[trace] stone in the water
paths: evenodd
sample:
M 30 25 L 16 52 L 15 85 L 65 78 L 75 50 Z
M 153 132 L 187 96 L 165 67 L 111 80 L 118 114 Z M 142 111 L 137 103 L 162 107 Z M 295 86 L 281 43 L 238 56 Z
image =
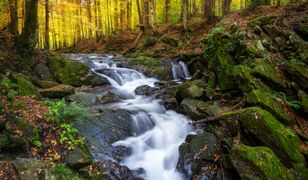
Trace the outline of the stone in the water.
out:
M 152 87 L 151 87 L 147 85 L 142 85 L 144 86 L 137 87 L 134 91 L 136 95 L 140 95 L 149 96 L 154 95 L 157 90 L 159 89 Z

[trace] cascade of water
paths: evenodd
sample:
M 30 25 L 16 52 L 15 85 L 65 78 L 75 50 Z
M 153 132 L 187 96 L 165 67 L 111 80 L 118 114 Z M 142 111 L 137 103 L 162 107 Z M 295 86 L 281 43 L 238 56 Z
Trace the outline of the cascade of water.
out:
M 187 135 L 193 132 L 193 130 L 188 121 L 187 117 L 170 110 L 166 111 L 164 107 L 160 104 L 161 100 L 150 97 L 137 95 L 133 92 L 137 87 L 145 85 L 154 87 L 154 83 L 158 81 L 157 79 L 145 77 L 142 73 L 131 69 L 117 67 L 115 63 L 110 63 L 110 59 L 108 59 L 109 62 L 95 60 L 93 71 L 105 78 L 109 81 L 114 90 L 124 97 L 120 102 L 109 105 L 109 108 L 114 108 L 125 109 L 131 112 L 133 129 L 135 136 L 114 143 L 113 146 L 124 146 L 131 149 L 131 154 L 123 160 L 122 164 L 127 166 L 129 169 L 137 171 L 139 176 L 147 180 L 181 180 L 186 178 L 182 174 L 176 171 L 176 167 L 179 156 L 178 148 L 184 141 Z M 190 75 L 186 66 L 184 63 L 177 63 L 172 65 L 172 69 L 176 78 L 188 78 Z M 105 74 L 104 71 L 97 72 L 98 68 L 103 68 L 108 70 L 109 74 Z M 96 56 L 95 59 L 100 58 Z
M 177 81 L 182 80 L 189 79 L 191 76 L 188 69 L 186 64 L 184 62 L 180 61 L 178 62 L 171 62 L 172 68 L 172 72 L 174 80 Z

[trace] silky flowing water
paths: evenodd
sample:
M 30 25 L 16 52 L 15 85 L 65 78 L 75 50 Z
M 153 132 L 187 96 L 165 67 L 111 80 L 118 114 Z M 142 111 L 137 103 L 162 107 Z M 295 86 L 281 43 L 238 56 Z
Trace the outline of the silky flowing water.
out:
M 120 109 L 128 110 L 131 114 L 134 136 L 116 142 L 111 145 L 116 146 L 124 146 L 130 150 L 129 156 L 125 157 L 121 164 L 136 172 L 139 177 L 148 180 L 178 180 L 185 179 L 185 176 L 177 171 L 176 167 L 179 156 L 179 147 L 184 141 L 187 135 L 193 132 L 193 130 L 189 123 L 189 119 L 185 116 L 174 111 L 167 110 L 161 104 L 161 100 L 151 96 L 144 96 L 136 95 L 134 91 L 137 87 L 147 85 L 151 87 L 155 87 L 155 82 L 160 81 L 154 78 L 148 78 L 138 71 L 131 69 L 118 67 L 116 62 L 112 61 L 112 56 L 104 55 L 94 55 L 75 56 L 75 60 L 86 60 L 92 71 L 106 78 L 110 83 L 114 91 L 122 98 L 120 102 L 114 103 L 107 106 L 107 108 Z M 172 71 L 176 78 L 187 78 L 190 76 L 186 66 L 183 62 L 173 65 Z M 179 69 L 183 69 L 180 73 Z

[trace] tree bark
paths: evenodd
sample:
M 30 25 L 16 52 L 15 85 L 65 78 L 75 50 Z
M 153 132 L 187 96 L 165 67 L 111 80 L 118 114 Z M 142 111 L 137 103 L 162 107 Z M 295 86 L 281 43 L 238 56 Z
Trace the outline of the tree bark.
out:
M 137 8 L 139 19 L 139 24 L 142 25 L 143 23 L 143 14 L 141 8 L 140 1 L 138 0 L 136 0 Z
M 10 20 L 9 29 L 11 33 L 15 36 L 19 35 L 18 34 L 18 15 L 17 10 L 18 6 L 17 4 L 17 0 L 10 0 L 9 2 L 10 16 Z
M 18 49 L 22 56 L 32 55 L 35 47 L 38 41 L 38 0 L 27 0 L 25 4 L 25 21 L 23 29 L 21 34 L 19 35 L 17 39 L 17 43 Z
M 170 13 L 169 15 L 170 11 L 170 0 L 165 0 L 165 14 L 164 19 L 165 23 L 169 23 L 169 19 Z
M 144 0 L 144 2 L 143 6 L 144 4 L 143 8 L 144 6 L 143 11 L 143 22 L 144 30 L 146 31 L 152 29 L 150 22 L 150 0 Z
M 183 28 L 186 29 L 187 29 L 187 23 L 188 9 L 188 0 L 182 0 L 182 20 Z
M 45 49 L 49 50 L 48 49 L 50 48 L 49 33 L 49 0 L 45 0 L 45 47 L 44 45 Z

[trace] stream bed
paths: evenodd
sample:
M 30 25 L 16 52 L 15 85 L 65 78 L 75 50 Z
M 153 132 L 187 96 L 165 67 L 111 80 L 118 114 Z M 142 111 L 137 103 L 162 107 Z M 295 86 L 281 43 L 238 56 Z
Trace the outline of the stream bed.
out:
M 109 114 L 109 120 L 111 125 L 105 126 L 100 123 L 106 123 L 106 116 L 104 121 L 89 119 L 92 124 L 93 129 L 84 129 L 92 127 L 85 122 L 76 126 L 79 130 L 86 138 L 92 142 L 91 146 L 97 146 L 90 151 L 95 157 L 97 161 L 109 159 L 109 162 L 119 161 L 120 165 L 128 168 L 136 177 L 147 180 L 177 180 L 186 179 L 185 176 L 176 170 L 179 157 L 179 146 L 184 142 L 187 135 L 194 133 L 188 117 L 171 110 L 166 110 L 162 104 L 160 99 L 155 98 L 154 95 L 138 95 L 137 88 L 156 89 L 156 85 L 160 80 L 147 77 L 141 73 L 133 69 L 121 67 L 114 61 L 112 55 L 84 54 L 80 55 L 74 54 L 70 59 L 83 61 L 89 65 L 93 72 L 107 79 L 110 85 L 108 90 L 119 98 L 114 102 L 97 105 L 104 115 Z M 172 70 L 178 82 L 178 78 L 189 78 L 189 73 L 183 62 L 178 65 L 173 66 Z M 118 133 L 115 129 L 116 125 L 120 130 L 124 129 L 130 133 Z M 115 159 L 114 151 L 119 153 L 119 149 L 121 149 L 121 158 Z M 114 131 L 117 138 L 112 137 L 110 130 Z M 186 72 L 175 72 L 181 67 Z M 104 127 L 102 129 L 100 133 L 97 127 Z M 118 119 L 128 119 L 124 121 Z

